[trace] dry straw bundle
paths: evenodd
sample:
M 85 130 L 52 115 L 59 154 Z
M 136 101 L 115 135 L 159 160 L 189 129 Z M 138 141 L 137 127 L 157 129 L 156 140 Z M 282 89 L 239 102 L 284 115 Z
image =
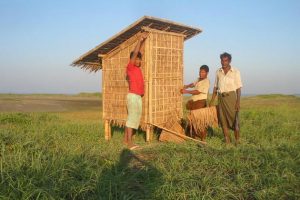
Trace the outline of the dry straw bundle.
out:
M 162 131 L 159 138 L 159 141 L 163 141 L 174 142 L 179 143 L 185 141 L 184 136 L 185 138 L 185 132 L 181 125 L 180 120 L 180 119 L 176 114 L 175 112 L 172 112 L 171 116 L 167 122 L 163 127 Z M 174 132 L 178 135 L 176 135 L 173 133 L 172 132 Z M 173 131 L 171 132 L 169 131 Z
M 210 126 L 216 126 L 218 125 L 218 121 L 217 112 L 216 106 L 211 106 L 213 107 L 208 107 L 191 111 L 189 115 L 187 117 L 191 126 L 197 134 L 199 134 L 204 131 L 204 130 Z

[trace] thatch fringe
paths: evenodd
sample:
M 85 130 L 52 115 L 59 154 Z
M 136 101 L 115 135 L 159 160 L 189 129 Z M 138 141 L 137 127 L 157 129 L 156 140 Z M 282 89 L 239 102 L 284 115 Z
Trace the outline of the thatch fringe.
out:
M 101 68 L 102 70 L 102 67 L 100 63 L 95 63 L 81 62 L 83 63 L 79 62 L 81 63 L 72 63 L 71 66 L 76 67 L 78 67 L 84 70 L 91 72 L 96 72 L 100 70 Z
M 116 126 L 121 128 L 125 128 L 126 124 L 126 120 L 116 120 L 113 119 L 109 120 L 109 121 L 112 126 Z M 140 130 L 145 131 L 146 131 L 147 127 L 147 124 L 142 122 L 141 121 L 139 128 Z
M 216 106 L 211 106 L 213 107 L 208 107 L 200 109 L 194 110 L 193 110 L 189 113 L 187 117 L 191 126 L 196 132 L 196 134 L 199 134 L 209 127 L 212 126 L 210 127 L 218 126 L 218 122 L 217 111 Z

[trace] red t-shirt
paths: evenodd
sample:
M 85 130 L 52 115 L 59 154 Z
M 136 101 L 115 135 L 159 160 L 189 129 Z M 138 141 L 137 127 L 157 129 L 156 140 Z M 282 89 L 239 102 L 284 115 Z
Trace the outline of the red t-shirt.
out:
M 128 81 L 129 83 L 129 93 L 133 93 L 139 95 L 143 95 L 144 93 L 144 81 L 141 69 L 133 64 L 129 62 L 127 66 L 126 73 L 129 79 Z

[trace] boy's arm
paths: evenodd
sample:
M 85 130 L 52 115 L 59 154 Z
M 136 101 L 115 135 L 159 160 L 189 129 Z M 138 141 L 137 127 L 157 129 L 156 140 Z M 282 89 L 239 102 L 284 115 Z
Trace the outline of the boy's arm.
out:
M 185 89 L 190 88 L 191 88 L 195 86 L 194 83 L 190 83 L 192 84 L 184 85 L 182 89 L 180 89 L 180 93 L 183 94 L 191 94 L 193 93 L 188 93 L 189 91 Z M 196 89 L 195 91 L 197 91 Z
M 188 94 L 197 95 L 201 93 L 202 92 L 200 92 L 197 90 L 190 90 L 182 89 L 181 92 L 183 94 Z
M 183 89 L 185 89 L 189 88 L 194 87 L 194 83 L 190 83 L 192 84 L 184 85 Z

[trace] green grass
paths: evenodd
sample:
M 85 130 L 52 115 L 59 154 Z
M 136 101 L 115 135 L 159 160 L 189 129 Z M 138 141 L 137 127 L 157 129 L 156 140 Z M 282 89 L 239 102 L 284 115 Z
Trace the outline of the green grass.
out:
M 242 99 L 241 124 L 241 143 L 238 147 L 224 145 L 222 131 L 218 128 L 207 138 L 208 145 L 204 147 L 188 142 L 182 144 L 162 143 L 155 141 L 150 144 L 144 143 L 144 132 L 139 132 L 135 137 L 136 142 L 143 146 L 142 150 L 131 152 L 122 145 L 122 129 L 114 128 L 112 140 L 108 142 L 104 141 L 103 125 L 101 121 L 101 113 L 93 106 L 62 112 L 4 112 L 0 114 L 0 199 L 173 199 L 300 199 L 300 99 L 293 96 L 276 95 L 271 97 L 264 96 L 248 97 Z

